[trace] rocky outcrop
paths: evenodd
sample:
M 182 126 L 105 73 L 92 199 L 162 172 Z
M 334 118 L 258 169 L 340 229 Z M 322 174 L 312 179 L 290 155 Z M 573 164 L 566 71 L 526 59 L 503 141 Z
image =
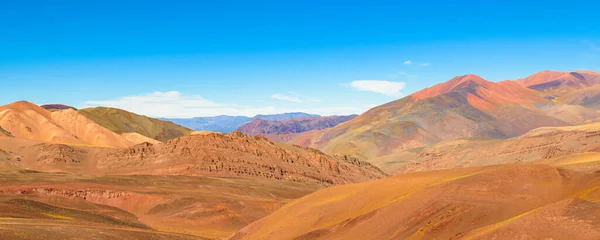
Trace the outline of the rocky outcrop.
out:
M 263 137 L 245 135 L 239 132 L 224 135 L 216 133 L 203 135 L 196 135 L 174 139 L 162 144 L 143 143 L 126 149 L 109 151 L 98 160 L 98 168 L 112 173 L 138 173 L 192 175 L 243 176 L 248 176 L 302 182 L 309 182 L 327 185 L 357 182 L 379 178 L 386 175 L 372 165 L 354 159 L 332 157 L 313 149 L 296 146 L 274 143 Z
M 0 136 L 14 137 L 13 136 L 10 132 L 9 132 L 5 130 L 1 127 L 0 128 Z

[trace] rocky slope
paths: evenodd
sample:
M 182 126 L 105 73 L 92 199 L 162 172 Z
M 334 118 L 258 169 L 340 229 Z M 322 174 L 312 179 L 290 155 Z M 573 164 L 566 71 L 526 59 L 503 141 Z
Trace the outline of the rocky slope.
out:
M 473 136 L 500 138 L 517 136 L 537 127 L 546 126 L 561 126 L 571 124 L 547 114 L 536 106 L 550 103 L 541 93 L 521 86 L 513 82 L 492 83 L 474 75 L 465 75 L 420 91 L 399 100 L 376 107 L 345 123 L 314 135 L 309 146 L 321 149 L 327 153 L 353 155 L 362 159 L 372 159 L 396 154 L 402 150 L 429 145 L 440 141 Z
M 0 126 L 14 136 L 18 138 L 43 141 L 67 142 L 72 143 L 85 143 L 76 136 L 63 128 L 53 120 L 50 112 L 34 104 L 23 101 L 7 104 L 9 105 L 0 106 Z
M 0 239 L 42 239 L 38 236 L 46 236 L 46 239 L 72 239 L 83 236 L 88 239 L 225 239 L 246 225 L 263 217 L 286 203 L 319 189 L 318 185 L 263 179 L 236 177 L 238 178 L 174 176 L 155 176 L 141 175 L 119 176 L 112 175 L 106 176 L 73 175 L 62 173 L 44 173 L 28 171 L 0 172 Z
M 286 205 L 264 218 L 240 230 L 232 239 L 448 239 L 571 239 L 574 235 L 578 239 L 597 239 L 600 235 L 600 219 L 593 215 L 600 210 L 600 175 L 596 173 L 585 173 L 544 165 L 521 164 L 492 167 L 480 167 L 407 174 L 365 183 L 332 187 L 318 191 Z
M 192 131 L 186 128 L 167 121 L 164 121 L 148 117 L 125 111 L 120 109 L 101 107 L 97 107 L 93 108 L 80 109 L 79 113 L 100 125 L 118 134 L 135 132 L 150 138 L 160 141 L 164 141 L 183 136 L 189 135 Z
M 131 146 L 134 144 L 122 136 L 102 127 L 84 116 L 77 111 L 72 109 L 63 110 L 52 112 L 52 118 L 57 124 L 77 137 L 82 142 L 96 146 L 105 146 L 122 148 Z
M 370 164 L 347 156 L 332 157 L 312 149 L 272 142 L 262 137 L 254 137 L 235 132 L 227 135 L 216 133 L 188 136 L 157 144 L 145 143 L 122 149 L 102 148 L 77 145 L 56 144 L 4 137 L 0 137 L 0 148 L 19 154 L 23 157 L 21 164 L 24 168 L 41 171 L 79 173 L 95 175 L 110 174 L 190 175 L 199 176 L 242 176 L 320 184 L 324 186 L 365 181 L 386 176 L 383 172 Z
M 404 162 L 386 163 L 378 163 L 380 167 L 388 172 L 399 173 L 476 166 L 506 164 L 533 161 L 567 156 L 578 153 L 591 152 L 600 152 L 600 123 L 594 123 L 580 126 L 556 127 L 545 127 L 536 129 L 518 137 L 504 140 L 494 139 L 460 139 L 440 143 L 414 151 L 410 155 Z
M 571 92 L 573 90 L 581 89 L 600 84 L 600 74 L 591 71 L 581 70 L 582 71 L 565 72 L 547 71 L 543 71 L 532 75 L 522 79 L 514 80 L 521 85 L 536 90 L 549 93 L 553 95 L 558 96 Z
M 12 137 L 12 134 L 9 132 L 0 127 L 0 136 L 5 136 Z
M 179 138 L 155 145 L 149 144 L 141 144 L 127 149 L 107 151 L 105 156 L 99 156 L 97 168 L 107 172 L 116 173 L 135 173 L 154 174 L 236 176 L 246 176 L 314 183 L 324 185 L 339 184 L 364 181 L 379 178 L 385 175 L 379 170 L 367 163 L 346 157 L 331 157 L 313 149 L 275 143 L 261 137 L 246 136 L 238 132 L 225 135 L 217 133 L 202 135 L 195 135 Z
M 160 141 L 150 138 L 135 132 L 130 132 L 132 133 L 122 133 L 121 136 L 127 140 L 135 144 L 148 143 L 154 144 L 158 144 L 161 143 Z
M 0 125 L 13 136 L 17 138 L 37 141 L 92 145 L 102 147 L 117 147 L 119 148 L 132 146 L 133 143 L 113 132 L 100 126 L 72 109 L 60 110 L 51 112 L 34 104 L 24 101 L 20 101 L 0 107 Z

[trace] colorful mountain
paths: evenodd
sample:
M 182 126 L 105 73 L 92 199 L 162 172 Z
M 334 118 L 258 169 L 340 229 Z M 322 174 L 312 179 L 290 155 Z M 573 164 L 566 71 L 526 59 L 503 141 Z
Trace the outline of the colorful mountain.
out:
M 189 135 L 193 130 L 180 126 L 168 121 L 164 121 L 133 113 L 121 109 L 102 107 L 96 107 L 94 108 L 88 108 L 80 109 L 79 113 L 100 125 L 118 134 L 129 133 L 135 132 L 147 137 L 160 141 L 165 141 L 176 138 Z
M 566 122 L 563 117 L 557 117 L 548 113 L 556 111 L 552 101 L 547 99 L 544 93 L 524 87 L 514 81 L 491 82 L 474 75 L 464 75 L 422 90 L 401 99 L 376 107 L 345 123 L 316 133 L 312 132 L 306 134 L 311 135 L 310 140 L 303 139 L 303 135 L 293 138 L 289 142 L 300 143 L 323 150 L 327 153 L 349 155 L 372 161 L 398 154 L 406 149 L 427 146 L 441 141 L 467 137 L 507 138 L 517 136 L 539 127 L 548 126 L 563 126 L 582 123 L 598 115 L 588 116 L 582 113 L 582 119 L 578 122 Z M 549 108 L 542 108 L 542 106 L 552 106 Z
M 558 96 L 571 92 L 572 90 L 576 90 L 600 84 L 600 74 L 592 71 L 581 70 L 579 71 L 567 72 L 543 71 L 522 79 L 514 80 L 519 84 L 528 88 L 552 94 Z
M 296 134 L 314 130 L 319 130 L 333 127 L 341 123 L 346 122 L 356 117 L 358 115 L 351 115 L 347 116 L 330 116 L 324 117 L 302 118 L 297 118 L 280 121 L 271 121 L 259 119 L 255 119 L 235 130 L 245 134 L 252 135 L 258 135 L 263 136 L 275 141 L 286 141 L 283 139 L 288 139 L 293 138 Z

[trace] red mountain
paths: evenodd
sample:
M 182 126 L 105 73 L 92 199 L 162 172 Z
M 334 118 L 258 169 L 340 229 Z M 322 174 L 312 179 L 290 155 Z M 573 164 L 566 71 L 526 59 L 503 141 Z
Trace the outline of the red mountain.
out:
M 556 111 L 553 101 L 549 100 L 545 93 L 528 88 L 514 81 L 491 82 L 475 75 L 464 75 L 422 90 L 401 99 L 376 107 L 345 123 L 316 133 L 312 132 L 301 135 L 289 141 L 298 143 L 299 139 L 306 145 L 321 149 L 327 153 L 351 155 L 374 162 L 393 160 L 395 155 L 406 149 L 426 146 L 441 141 L 473 136 L 499 138 L 505 138 L 517 136 L 535 128 L 546 126 L 560 126 L 576 124 L 568 121 L 583 121 L 587 118 L 569 118 L 555 115 Z M 570 108 L 562 112 L 571 112 Z M 310 135 L 308 140 L 303 135 Z M 581 114 L 587 113 L 581 110 Z
M 593 85 L 600 84 L 600 74 L 592 71 L 582 70 L 569 72 L 543 71 L 522 79 L 514 80 L 519 84 L 535 90 L 553 93 L 554 94 L 563 94 L 574 89 L 580 89 L 592 86 Z

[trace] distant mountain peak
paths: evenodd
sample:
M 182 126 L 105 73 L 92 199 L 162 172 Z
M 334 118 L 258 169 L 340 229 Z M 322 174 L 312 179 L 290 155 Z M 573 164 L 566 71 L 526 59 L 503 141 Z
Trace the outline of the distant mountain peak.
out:
M 71 106 L 66 105 L 62 104 L 47 104 L 39 106 L 47 110 L 52 111 L 61 110 L 70 109 L 77 110 L 77 109 Z
M 467 74 L 467 75 L 456 77 L 449 82 L 453 82 L 455 88 L 463 84 L 468 83 L 475 83 L 475 84 L 484 86 L 489 84 L 490 82 L 484 79 L 479 76 L 472 74 Z
M 586 70 L 579 70 L 568 72 L 562 72 L 546 70 L 531 75 L 525 78 L 514 80 L 521 85 L 539 91 L 562 91 L 566 88 L 573 88 L 577 89 L 597 84 L 600 84 L 600 76 L 597 72 Z
M 415 99 L 421 99 L 433 97 L 447 93 L 452 91 L 456 89 L 466 88 L 487 87 L 494 83 L 488 81 L 476 75 L 472 74 L 466 74 L 468 75 L 458 76 L 453 78 L 448 81 L 435 85 L 429 88 L 426 88 L 411 95 Z
M 575 72 L 585 74 L 596 75 L 600 75 L 600 73 L 594 71 L 588 70 L 577 70 L 573 72 Z

